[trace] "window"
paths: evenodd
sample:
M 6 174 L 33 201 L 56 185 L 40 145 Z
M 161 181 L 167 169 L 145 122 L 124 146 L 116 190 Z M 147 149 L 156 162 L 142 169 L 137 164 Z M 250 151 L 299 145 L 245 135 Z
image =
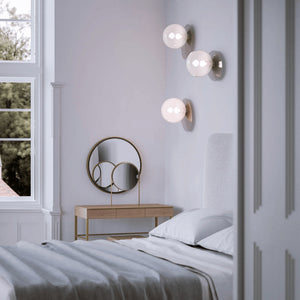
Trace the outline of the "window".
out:
M 39 204 L 40 200 L 39 194 L 40 154 L 40 106 L 40 95 L 41 69 L 39 59 L 39 17 L 38 0 L 0 0 L 0 159 L 0 202 L 18 202 Z
M 31 196 L 31 153 L 33 152 L 31 148 L 32 143 L 31 126 L 32 121 L 31 100 L 31 82 L 4 82 L 0 82 L 0 151 L 1 157 L 0 174 L 1 178 L 0 187 L 0 197 L 15 196 Z
M 1 38 L 0 59 L 6 61 L 31 61 L 33 57 L 31 54 L 32 48 L 32 40 L 31 38 L 34 27 L 32 21 L 32 17 L 31 0 L 0 0 L 0 24 Z

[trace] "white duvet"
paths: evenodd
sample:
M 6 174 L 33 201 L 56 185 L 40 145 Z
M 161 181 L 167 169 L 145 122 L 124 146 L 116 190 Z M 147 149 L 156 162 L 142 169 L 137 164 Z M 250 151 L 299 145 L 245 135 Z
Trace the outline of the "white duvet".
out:
M 46 294 L 48 299 L 68 299 L 77 300 L 105 299 L 109 300 L 116 299 L 170 299 L 170 294 L 175 300 L 188 299 L 232 300 L 232 276 L 233 262 L 231 257 L 227 255 L 186 245 L 181 242 L 154 237 L 143 239 L 122 240 L 117 243 L 101 240 L 89 242 L 81 241 L 70 243 L 58 241 L 49 241 L 40 245 L 20 241 L 15 247 L 0 247 L 0 300 L 4 299 L 41 300 Z M 130 261 L 130 268 L 127 267 Z
M 198 247 L 191 247 L 175 240 L 159 238 L 152 236 L 148 238 L 143 239 L 119 240 L 118 243 L 131 248 L 145 252 L 154 256 L 162 258 L 177 264 L 189 267 L 200 272 L 208 275 L 213 281 L 217 295 L 213 295 L 215 299 L 224 300 L 233 300 L 233 260 L 231 256 L 220 253 L 202 249 Z

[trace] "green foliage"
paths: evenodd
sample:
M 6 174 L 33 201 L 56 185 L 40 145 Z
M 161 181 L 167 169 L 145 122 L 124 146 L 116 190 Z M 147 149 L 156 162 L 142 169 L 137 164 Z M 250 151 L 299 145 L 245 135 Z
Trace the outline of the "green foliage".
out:
M 3 166 L 2 167 L 2 178 L 19 196 L 30 196 L 31 172 L 31 143 L 26 141 L 2 141 L 0 144 L 0 153 Z M 7 111 L 3 112 L 0 112 L 0 138 L 30 138 L 31 134 L 31 119 L 30 112 L 14 112 Z M 3 83 L 0 83 L 0 108 L 4 108 L 8 109 L 13 108 L 26 108 L 30 107 L 30 92 L 31 88 L 30 83 L 16 83 L 7 82 Z
M 17 33 L 12 31 L 10 28 L 7 28 L 3 27 L 5 28 L 0 28 L 0 59 L 8 61 L 7 60 L 11 61 L 13 60 L 17 61 L 22 60 L 27 60 L 30 55 L 30 50 L 26 47 L 28 43 L 29 39 L 30 38 L 25 38 L 22 40 L 18 40 L 17 37 Z
M 0 83 L 0 108 L 10 108 L 29 109 L 30 107 L 30 95 L 31 91 L 30 87 L 30 83 L 18 83 L 6 82 L 4 83 Z
M 2 178 L 19 196 L 30 196 L 31 192 L 31 141 L 0 141 L 0 152 L 2 163 Z M 18 34 L 22 30 L 26 23 L 10 22 L 10 26 L 0 27 L 0 60 L 21 61 L 27 60 L 30 55 L 29 38 Z M 29 109 L 31 105 L 31 83 L 3 82 L 0 85 L 0 109 Z M 31 112 L 16 112 L 2 111 L 0 114 L 0 138 L 30 138 L 31 134 Z M 0 11 L 6 9 L 11 19 L 28 19 L 28 16 L 22 15 L 17 15 L 15 8 L 11 8 L 7 5 L 3 5 L 3 0 L 0 0 Z
M 12 142 L 2 141 L 0 144 L 0 148 L 2 163 L 2 178 L 18 195 L 23 196 L 30 196 L 31 176 L 31 170 L 30 166 L 31 160 L 31 155 L 30 142 L 25 141 L 19 142 Z
M 29 22 L 20 22 L 8 21 L 10 22 L 5 22 L 5 26 L 2 25 L 0 28 L 0 60 L 18 61 L 22 61 L 30 59 L 30 38 L 25 36 L 21 34 L 25 27 L 29 25 Z M 30 16 L 22 14 L 17 14 L 17 9 L 14 7 L 10 8 L 8 4 L 4 5 L 3 0 L 0 0 L 0 12 L 6 11 L 8 14 L 10 19 L 18 20 L 19 19 L 24 19 L 26 20 L 30 18 Z

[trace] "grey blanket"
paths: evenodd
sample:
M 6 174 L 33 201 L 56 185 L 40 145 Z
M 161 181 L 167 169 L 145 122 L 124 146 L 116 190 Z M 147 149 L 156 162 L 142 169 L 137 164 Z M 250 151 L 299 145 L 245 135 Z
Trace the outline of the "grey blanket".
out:
M 151 300 L 170 299 L 179 300 L 202 299 L 202 293 L 207 295 L 209 291 L 203 291 L 203 288 L 209 289 L 205 283 L 206 279 L 181 266 L 136 250 L 108 241 L 100 240 L 89 242 L 78 241 L 71 243 L 56 241 L 50 241 L 42 245 L 38 245 L 26 242 L 20 242 L 15 246 L 0 247 L 0 299 L 36 300 L 47 299 L 68 299 L 72 300 L 83 299 L 91 300 L 95 299 L 112 300 L 117 299 L 140 300 L 147 299 Z

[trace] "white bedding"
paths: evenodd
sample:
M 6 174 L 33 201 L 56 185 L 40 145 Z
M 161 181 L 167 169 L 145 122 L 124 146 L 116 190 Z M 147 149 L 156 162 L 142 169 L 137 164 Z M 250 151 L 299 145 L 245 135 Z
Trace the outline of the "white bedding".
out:
M 135 299 L 154 300 L 192 300 L 199 299 L 208 300 L 217 299 L 213 294 L 215 289 L 207 275 L 199 272 L 193 272 L 189 269 L 168 261 L 124 245 L 104 240 L 97 240 L 93 241 L 76 241 L 71 243 L 59 241 L 48 241 L 40 245 L 27 242 L 20 242 L 13 246 L 0 246 L 0 300 L 40 300 L 46 298 L 50 300 L 62 299 L 67 300 L 118 300 L 122 299 L 131 300 Z
M 231 256 L 187 245 L 174 240 L 152 237 L 142 239 L 122 240 L 115 243 L 103 240 L 98 240 L 90 242 L 78 241 L 71 243 L 59 241 L 49 241 L 40 245 L 20 241 L 15 247 L 0 247 L 0 299 L 40 300 L 45 294 L 49 300 L 66 299 L 78 300 L 105 299 L 109 300 L 126 299 L 145 299 L 150 300 L 165 299 L 182 300 L 195 299 L 232 300 L 232 276 L 233 262 Z
M 225 300 L 233 300 L 233 260 L 231 256 L 207 250 L 202 249 L 198 247 L 192 247 L 175 240 L 159 238 L 151 236 L 149 238 L 141 239 L 121 240 L 117 241 L 118 243 L 134 249 L 142 251 L 157 257 L 159 257 L 180 265 L 186 266 L 203 273 L 207 274 L 213 281 L 217 295 L 213 295 L 214 299 Z

